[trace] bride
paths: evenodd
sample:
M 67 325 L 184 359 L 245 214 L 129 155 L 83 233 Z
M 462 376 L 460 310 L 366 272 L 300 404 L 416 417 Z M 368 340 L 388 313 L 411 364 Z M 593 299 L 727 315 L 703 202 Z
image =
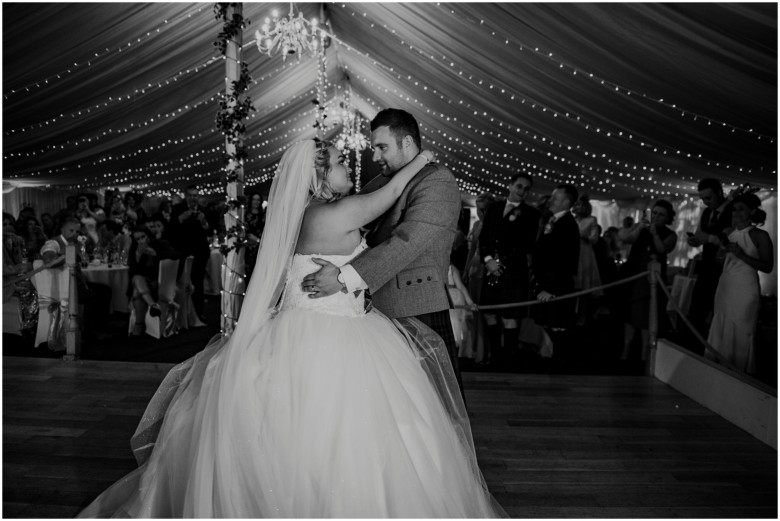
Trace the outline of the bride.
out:
M 494 517 L 506 515 L 489 493 L 477 465 L 469 423 L 443 341 L 429 329 L 414 319 L 402 325 L 373 310 L 366 312 L 363 294 L 342 293 L 315 299 L 300 286 L 303 277 L 317 267 L 312 258 L 323 258 L 341 267 L 367 247 L 358 230 L 387 210 L 412 178 L 433 158 L 426 150 L 396 174 L 388 184 L 371 194 L 342 197 L 353 186 L 339 150 L 309 139 L 292 145 L 283 155 L 270 191 L 266 226 L 253 275 L 236 329 L 230 337 L 216 337 L 202 352 L 171 370 L 151 401 L 131 442 L 140 467 L 110 487 L 82 512 L 79 517 L 219 517 L 373 518 L 380 517 Z

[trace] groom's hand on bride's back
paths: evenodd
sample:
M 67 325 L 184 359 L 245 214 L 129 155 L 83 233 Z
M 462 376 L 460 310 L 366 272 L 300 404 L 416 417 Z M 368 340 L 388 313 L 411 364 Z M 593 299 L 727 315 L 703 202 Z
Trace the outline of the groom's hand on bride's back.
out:
M 303 278 L 302 287 L 303 291 L 309 293 L 309 298 L 320 298 L 332 295 L 342 290 L 342 285 L 338 280 L 339 268 L 333 264 L 323 259 L 313 258 L 312 261 L 321 266 L 320 270 L 307 275 Z

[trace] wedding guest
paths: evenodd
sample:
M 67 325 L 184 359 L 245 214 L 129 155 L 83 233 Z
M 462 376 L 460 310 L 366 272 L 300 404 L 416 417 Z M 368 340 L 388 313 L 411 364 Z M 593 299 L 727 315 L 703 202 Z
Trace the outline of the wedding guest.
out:
M 246 282 L 248 283 L 254 269 L 260 242 L 265 224 L 265 216 L 263 206 L 263 196 L 258 192 L 254 192 L 249 195 L 248 203 L 248 208 L 244 216 L 246 231 L 246 237 L 247 243 L 245 253 L 245 264 Z
M 495 200 L 494 195 L 487 193 L 481 193 L 476 199 L 475 203 L 477 217 L 467 238 L 469 249 L 467 254 L 463 280 L 467 287 L 469 295 L 476 304 L 481 303 L 481 293 L 483 281 L 484 268 L 479 251 L 479 238 L 487 209 Z M 471 313 L 468 329 L 471 333 L 475 352 L 474 360 L 478 364 L 485 364 L 488 360 L 488 353 L 486 348 L 484 319 L 480 311 L 476 310 Z
M 458 348 L 458 358 L 465 358 L 474 359 L 477 355 L 474 343 L 474 338 L 470 331 L 469 327 L 473 322 L 473 314 L 476 310 L 476 306 L 469 294 L 468 290 L 463 282 L 457 267 L 451 263 L 448 270 L 447 290 L 452 306 L 449 311 L 455 341 Z
M 168 222 L 160 211 L 154 214 L 146 221 L 153 238 L 157 240 L 165 240 L 170 242 L 170 235 L 167 228 L 168 226 Z
M 122 198 L 118 193 L 111 199 L 111 204 L 109 208 L 108 217 L 121 225 L 128 224 L 132 225 L 135 214 L 129 215 Z
M 19 234 L 24 241 L 24 246 L 27 253 L 27 258 L 31 261 L 40 258 L 39 251 L 47 240 L 37 219 L 34 217 L 27 216 L 22 219 L 21 233 Z
M 531 287 L 533 296 L 544 304 L 532 306 L 531 315 L 536 323 L 544 327 L 554 346 L 553 357 L 559 364 L 567 364 L 576 353 L 569 333 L 575 321 L 574 300 L 570 298 L 551 302 L 551 299 L 573 292 L 579 259 L 580 237 L 578 226 L 570 210 L 578 198 L 577 188 L 570 184 L 561 184 L 555 188 L 549 200 L 548 209 L 549 219 L 541 228 L 541 232 L 533 247 L 531 271 L 532 275 Z
M 67 218 L 76 216 L 76 211 L 78 204 L 78 197 L 74 195 L 70 195 L 66 197 L 66 206 L 60 210 L 55 214 L 56 229 L 55 236 L 59 234 L 59 230 L 60 228 Z
M 27 272 L 32 268 L 32 263 L 26 250 L 24 240 L 15 233 L 15 220 L 11 214 L 3 211 L 3 254 L 2 258 L 3 276 L 3 301 L 5 302 L 15 296 L 18 300 L 20 323 L 20 332 L 24 335 L 30 333 L 34 333 L 37 327 L 38 299 L 37 291 L 29 278 L 10 283 L 17 276 Z
M 136 192 L 129 192 L 125 194 L 124 201 L 126 212 L 133 224 L 141 223 L 145 222 L 147 216 L 145 211 L 141 206 L 141 202 L 143 199 L 143 195 Z
M 169 226 L 171 218 L 172 210 L 172 202 L 166 199 L 162 199 L 158 208 L 158 212 L 164 220 L 163 222 L 167 229 L 168 225 Z
M 731 202 L 725 197 L 723 189 L 719 180 L 711 178 L 701 179 L 698 185 L 699 196 L 705 207 L 700 219 L 699 224 L 694 233 L 688 232 L 687 242 L 689 246 L 696 247 L 702 246 L 701 258 L 697 265 L 697 276 L 691 299 L 689 318 L 691 322 L 702 336 L 706 336 L 710 316 L 713 310 L 715 294 L 722 270 L 722 266 L 715 260 L 719 245 L 718 238 L 732 223 L 732 213 Z M 700 354 L 704 353 L 704 347 L 697 342 L 692 345 L 691 349 Z
M 675 232 L 669 227 L 676 213 L 669 201 L 659 199 L 652 208 L 650 220 L 645 219 L 633 225 L 625 239 L 631 246 L 630 254 L 624 266 L 623 274 L 626 277 L 640 273 L 646 270 L 651 259 L 656 259 L 661 265 L 661 283 L 666 284 L 667 254 L 674 250 L 678 238 Z M 641 353 L 641 360 L 645 361 L 649 352 L 649 329 L 650 285 L 647 277 L 642 277 L 629 284 L 628 291 L 627 311 L 624 329 L 624 345 L 620 360 L 629 360 L 631 353 L 631 347 L 637 330 L 641 331 L 642 348 Z M 657 301 L 659 328 L 663 327 L 666 305 L 666 297 L 660 289 L 657 293 Z
M 130 282 L 128 291 L 135 313 L 135 322 L 131 335 L 140 337 L 144 332 L 144 318 L 148 308 L 151 316 L 156 317 L 161 316 L 161 310 L 157 301 L 159 262 L 164 259 L 179 259 L 179 253 L 166 241 L 152 238 L 149 231 L 142 225 L 136 225 L 132 234 L 132 243 L 128 257 L 128 263 Z
M 627 259 L 630 252 L 631 245 L 624 240 L 630 232 L 633 227 L 635 223 L 634 218 L 630 216 L 626 216 L 622 221 L 622 227 L 618 230 L 617 235 L 618 243 L 620 247 L 622 259 Z
M 533 179 L 528 173 L 518 173 L 511 178 L 508 185 L 508 196 L 505 202 L 491 205 L 487 211 L 479 239 L 479 248 L 485 267 L 481 297 L 482 305 L 492 305 L 522 302 L 528 299 L 529 283 L 529 258 L 539 227 L 540 213 L 525 202 L 533 187 Z M 527 315 L 527 308 L 514 307 L 483 312 L 486 325 L 486 332 L 491 352 L 491 363 L 500 367 L 514 365 L 520 349 L 519 338 L 520 320 Z
M 37 220 L 37 215 L 33 207 L 28 206 L 24 206 L 20 211 L 15 221 L 16 234 L 22 237 L 26 236 L 28 227 L 27 220 L 30 218 Z
M 47 239 L 54 237 L 57 233 L 57 227 L 54 218 L 50 213 L 46 212 L 46 213 L 41 214 L 41 224 L 43 232 Z
M 76 266 L 76 275 L 79 303 L 84 305 L 84 319 L 82 325 L 84 332 L 84 340 L 89 341 L 100 341 L 109 337 L 102 333 L 108 322 L 108 314 L 110 307 L 112 291 L 109 286 L 87 281 L 81 270 L 81 263 L 77 261 Z M 76 244 L 81 226 L 80 221 L 75 217 L 69 217 L 62 223 L 59 235 L 45 243 L 40 252 L 44 263 L 51 263 L 60 255 L 65 254 L 65 249 L 68 244 Z M 77 258 L 81 255 L 77 246 Z M 63 261 L 52 266 L 62 265 Z
M 596 218 L 592 216 L 592 207 L 588 195 L 581 195 L 571 209 L 578 225 L 580 236 L 580 244 L 577 275 L 575 279 L 575 290 L 585 290 L 600 286 L 602 283 L 593 247 L 599 238 L 598 225 Z M 595 312 L 597 299 L 604 294 L 603 290 L 599 290 L 577 299 L 577 325 L 584 325 L 587 318 Z
M 739 369 L 751 373 L 755 373 L 755 335 L 760 303 L 760 291 L 758 272 L 771 273 L 774 263 L 774 249 L 771 238 L 767 232 L 756 227 L 763 225 L 767 215 L 760 207 L 762 201 L 753 193 L 738 196 L 732 203 L 732 227 L 725 228 L 720 247 L 726 251 L 722 273 L 719 279 L 714 302 L 714 315 L 707 342 Z M 707 358 L 717 359 L 712 353 L 706 351 Z
M 99 239 L 98 246 L 102 248 L 109 260 L 113 262 L 120 257 L 121 252 L 128 252 L 132 241 L 130 236 L 122 233 L 122 226 L 112 220 L 106 220 L 98 224 L 98 233 Z
M 102 221 L 92 209 L 88 197 L 85 195 L 79 195 L 77 202 L 76 217 L 78 218 L 82 226 L 81 230 L 83 234 L 88 236 L 93 242 L 93 244 L 97 244 L 99 241 L 97 230 L 97 226 L 98 222 Z
M 209 238 L 212 232 L 212 228 L 206 217 L 206 208 L 199 204 L 200 190 L 196 185 L 190 185 L 185 190 L 185 201 L 173 206 L 170 229 L 173 245 L 179 252 L 183 258 L 191 255 L 194 257 L 191 274 L 191 279 L 194 287 L 193 296 L 193 305 L 201 321 L 205 322 L 203 315 L 204 297 L 203 289 L 205 272 L 210 253 L 209 244 Z
M 469 208 L 462 208 L 458 219 L 455 238 L 454 238 L 450 257 L 451 261 L 461 274 L 465 270 L 465 266 L 467 259 L 469 247 L 467 236 L 469 231 L 470 218 L 471 214 Z

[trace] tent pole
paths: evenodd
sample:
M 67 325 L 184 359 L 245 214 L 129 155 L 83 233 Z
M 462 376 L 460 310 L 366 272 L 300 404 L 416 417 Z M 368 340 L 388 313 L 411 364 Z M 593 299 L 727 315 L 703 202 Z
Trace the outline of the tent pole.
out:
M 230 334 L 233 330 L 242 304 L 245 285 L 244 248 L 231 248 L 224 261 L 222 269 L 221 323 L 223 334 Z M 240 80 L 243 42 L 243 31 L 239 30 L 236 35 L 228 40 L 225 55 L 226 72 L 225 79 L 226 97 L 235 94 L 234 83 Z M 228 179 L 226 189 L 227 200 L 243 201 L 244 191 L 244 171 L 242 162 L 231 158 L 229 166 L 237 176 Z M 225 217 L 226 231 L 236 226 L 236 235 L 229 239 L 228 247 L 243 241 L 245 233 L 244 228 L 244 206 L 243 202 L 234 208 L 228 207 Z M 227 20 L 231 20 L 234 14 L 243 15 L 243 3 L 230 3 L 227 14 Z M 226 155 L 235 157 L 237 146 L 226 136 Z M 243 145 L 244 135 L 243 130 L 239 136 L 239 146 Z

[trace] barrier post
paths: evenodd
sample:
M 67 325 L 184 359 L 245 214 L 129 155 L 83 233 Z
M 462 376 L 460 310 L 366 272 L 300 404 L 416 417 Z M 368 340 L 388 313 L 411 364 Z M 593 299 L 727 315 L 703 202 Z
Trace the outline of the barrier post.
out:
M 648 271 L 650 295 L 649 316 L 648 326 L 649 334 L 648 348 L 646 368 L 646 375 L 652 375 L 654 370 L 658 333 L 658 290 L 657 286 L 661 271 L 660 270 L 661 266 L 654 254 L 648 265 Z
M 66 245 L 65 259 L 66 265 L 69 271 L 69 297 L 68 301 L 69 315 L 69 319 L 66 331 L 66 353 L 62 358 L 67 361 L 74 361 L 80 357 L 80 328 L 78 310 L 79 310 L 77 280 L 77 264 L 76 245 L 72 244 Z

